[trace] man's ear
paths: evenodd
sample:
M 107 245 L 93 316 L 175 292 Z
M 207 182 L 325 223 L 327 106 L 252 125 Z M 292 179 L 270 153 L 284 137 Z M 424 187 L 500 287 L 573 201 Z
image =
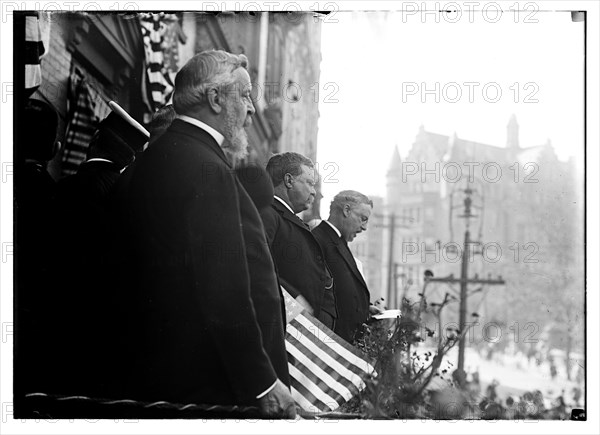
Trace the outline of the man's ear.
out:
M 285 173 L 283 179 L 284 185 L 287 189 L 291 189 L 293 184 L 293 177 L 291 174 L 287 173 Z
M 349 204 L 345 204 L 342 209 L 344 217 L 348 217 L 350 213 L 351 208 Z
M 212 88 L 207 91 L 206 97 L 208 104 L 212 111 L 218 114 L 220 114 L 223 109 L 223 96 L 219 92 L 218 88 Z
M 53 145 L 52 152 L 52 158 L 53 158 L 59 153 L 62 148 L 62 144 L 61 142 L 57 140 Z

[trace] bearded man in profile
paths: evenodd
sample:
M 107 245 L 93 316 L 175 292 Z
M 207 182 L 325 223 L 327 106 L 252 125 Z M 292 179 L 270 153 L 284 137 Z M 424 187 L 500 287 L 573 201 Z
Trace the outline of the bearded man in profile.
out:
M 125 207 L 121 210 L 130 238 L 128 271 L 133 290 L 124 291 L 123 330 L 127 331 L 121 341 L 125 354 L 118 378 L 122 381 L 121 397 L 147 401 L 257 406 L 268 416 L 295 417 L 295 410 L 289 387 L 281 297 L 262 222 L 254 204 L 233 171 L 230 159 L 245 157 L 248 144 L 245 128 L 250 125 L 254 110 L 246 56 L 208 50 L 195 56 L 177 74 L 173 104 L 178 117 L 140 158 L 123 193 Z

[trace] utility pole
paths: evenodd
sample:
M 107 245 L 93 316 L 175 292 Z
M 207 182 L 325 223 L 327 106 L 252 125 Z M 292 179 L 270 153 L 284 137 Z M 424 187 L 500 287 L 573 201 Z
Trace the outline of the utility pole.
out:
M 399 272 L 400 267 L 404 270 L 402 263 L 394 262 L 394 278 L 395 304 L 399 309 L 402 305 L 403 301 L 407 295 L 408 289 L 413 282 L 411 278 L 407 276 L 406 272 Z M 400 288 L 398 285 L 398 278 L 402 278 L 402 285 L 401 287 L 402 291 L 400 294 Z
M 386 304 L 389 309 L 396 308 L 394 304 L 397 299 L 394 294 L 395 290 L 395 276 L 396 272 L 394 264 L 394 252 L 395 230 L 398 228 L 410 228 L 406 223 L 406 219 L 404 216 L 400 216 L 401 223 L 397 223 L 396 213 L 393 212 L 389 214 L 374 214 L 372 217 L 384 219 L 389 217 L 389 223 L 378 226 L 379 228 L 390 228 L 388 244 L 387 273 Z
M 470 259 L 470 245 L 478 243 L 470 240 L 469 223 L 470 219 L 477 216 L 471 213 L 472 202 L 471 195 L 473 192 L 469 186 L 464 191 L 465 195 L 464 204 L 464 214 L 458 216 L 466 220 L 466 226 L 461 261 L 461 275 L 459 279 L 454 278 L 453 275 L 443 278 L 425 277 L 426 282 L 441 282 L 453 284 L 460 284 L 459 328 L 461 333 L 459 343 L 459 351 L 457 369 L 457 378 L 463 388 L 466 378 L 466 374 L 464 370 L 465 354 L 465 346 L 466 334 L 464 334 L 467 326 L 467 314 L 468 284 L 504 285 L 505 282 L 500 275 L 497 279 L 491 279 L 491 276 L 486 279 L 481 279 L 476 275 L 472 278 L 468 278 L 468 266 Z
M 388 258 L 387 296 L 387 304 L 389 309 L 398 308 L 397 303 L 398 302 L 396 280 L 396 268 L 394 260 L 395 240 L 395 229 L 400 228 L 409 228 L 410 226 L 406 224 L 407 218 L 404 216 L 400 216 L 401 223 L 396 223 L 396 215 L 393 211 L 389 216 L 390 221 L 388 225 L 384 225 L 381 227 L 390 229 L 389 237 Z
M 461 333 L 461 338 L 459 342 L 458 367 L 456 368 L 462 372 L 464 369 L 465 336 L 462 332 L 465 331 L 466 324 L 467 304 L 468 267 L 470 253 L 469 252 L 470 233 L 469 233 L 468 225 L 465 232 L 464 247 L 462 254 L 460 285 L 460 297 L 459 320 L 459 326 Z
M 471 197 L 472 191 L 469 186 L 465 189 L 464 210 L 464 214 L 459 216 L 465 219 L 466 223 L 465 234 L 461 263 L 460 294 L 459 323 L 459 328 L 461 332 L 461 338 L 459 342 L 458 369 L 460 374 L 464 373 L 465 334 L 463 334 L 466 327 L 467 305 L 468 266 L 470 259 L 470 236 L 469 227 L 471 218 L 476 217 L 471 211 L 472 201 Z M 462 379 L 460 376 L 458 379 Z
M 388 308 L 393 309 L 394 307 L 393 302 L 394 304 L 393 298 L 395 274 L 393 257 L 394 255 L 394 248 L 395 226 L 395 213 L 392 212 L 390 216 L 390 221 L 389 225 L 390 231 L 388 259 L 388 269 L 387 296 Z

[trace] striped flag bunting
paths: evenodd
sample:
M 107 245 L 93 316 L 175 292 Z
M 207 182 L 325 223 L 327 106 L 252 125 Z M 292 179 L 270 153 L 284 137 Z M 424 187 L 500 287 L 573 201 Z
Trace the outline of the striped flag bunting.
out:
M 177 16 L 173 14 L 161 12 L 162 13 L 144 13 L 140 14 L 140 22 L 145 54 L 146 69 L 145 86 L 151 98 L 150 105 L 151 114 L 156 109 L 165 105 L 169 99 L 174 89 L 174 85 L 168 67 L 165 57 L 165 52 L 167 48 L 173 50 L 177 45 L 171 42 L 168 48 L 169 41 L 165 40 L 174 23 L 177 23 Z
M 373 364 L 365 354 L 339 337 L 309 313 L 282 287 L 285 302 L 287 323 L 285 344 L 287 352 L 292 396 L 299 407 L 308 412 L 332 412 L 365 388 L 365 378 L 376 375 Z
M 99 121 L 94 117 L 94 105 L 90 90 L 85 80 L 79 77 L 75 78 L 76 73 L 72 71 L 71 78 L 71 86 L 75 86 L 74 93 L 70 96 L 74 99 L 69 122 L 67 126 L 65 137 L 65 149 L 63 155 L 62 175 L 70 175 L 76 173 L 79 166 L 86 158 L 88 148 Z M 77 80 L 76 84 L 72 83 Z
M 45 48 L 42 41 L 38 11 L 26 12 L 25 21 L 25 85 L 26 93 L 29 97 L 39 87 L 42 81 L 42 76 L 40 62 L 40 58 L 45 52 Z
M 68 100 L 69 109 L 67 117 L 67 126 L 65 136 L 65 145 L 62 160 L 62 167 L 61 171 L 63 176 L 74 174 L 80 165 L 86 158 L 89 145 L 100 120 L 104 119 L 111 110 L 106 101 L 106 97 L 93 87 L 86 77 L 85 73 L 76 66 L 72 65 L 69 81 Z

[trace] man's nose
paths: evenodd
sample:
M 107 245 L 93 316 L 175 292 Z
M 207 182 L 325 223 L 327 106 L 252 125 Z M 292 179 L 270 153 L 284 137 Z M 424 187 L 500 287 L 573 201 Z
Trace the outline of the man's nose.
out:
M 252 116 L 254 115 L 256 111 L 252 100 L 249 100 L 247 107 L 249 108 L 247 110 L 248 116 Z

